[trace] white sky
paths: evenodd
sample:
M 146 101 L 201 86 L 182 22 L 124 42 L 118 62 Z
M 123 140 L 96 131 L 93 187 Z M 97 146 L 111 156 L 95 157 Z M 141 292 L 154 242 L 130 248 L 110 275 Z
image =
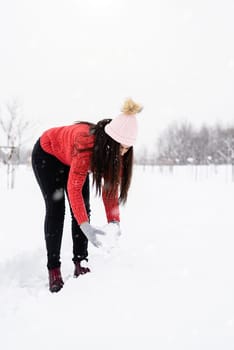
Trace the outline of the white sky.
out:
M 124 98 L 130 96 L 143 104 L 145 108 L 139 118 L 140 128 L 139 143 L 149 144 L 168 123 L 175 120 L 188 120 L 197 125 L 205 122 L 209 124 L 219 121 L 234 123 L 234 0 L 228 0 L 89 0 L 0 0 L 0 104 L 12 98 L 17 98 L 23 106 L 25 118 L 39 121 L 38 133 L 45 128 L 62 124 L 69 124 L 75 120 L 86 119 L 94 121 L 107 117 L 113 117 L 118 113 Z

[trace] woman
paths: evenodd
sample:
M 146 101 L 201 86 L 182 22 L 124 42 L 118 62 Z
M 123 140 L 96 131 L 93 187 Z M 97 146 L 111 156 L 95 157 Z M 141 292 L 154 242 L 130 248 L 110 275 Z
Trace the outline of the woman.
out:
M 52 128 L 44 132 L 36 143 L 32 153 L 32 164 L 34 172 L 44 198 L 46 210 L 44 229 L 47 253 L 47 266 L 49 274 L 49 288 L 51 292 L 58 292 L 64 285 L 60 269 L 60 253 L 63 230 L 65 210 L 65 191 L 69 202 L 72 220 L 73 260 L 75 266 L 74 277 L 90 272 L 89 268 L 81 266 L 81 260 L 87 260 L 88 252 L 88 240 L 96 247 L 101 246 L 98 236 L 105 232 L 90 225 L 89 172 L 93 173 L 93 184 L 98 195 L 102 194 L 103 201 L 108 222 L 119 226 L 120 219 L 119 210 L 119 202 L 125 204 L 131 180 L 133 161 L 133 145 L 136 140 L 137 132 L 137 126 L 136 113 L 141 111 L 142 107 L 129 98 L 123 105 L 122 113 L 114 119 L 103 119 L 95 125 L 88 122 L 79 122 L 72 125 Z

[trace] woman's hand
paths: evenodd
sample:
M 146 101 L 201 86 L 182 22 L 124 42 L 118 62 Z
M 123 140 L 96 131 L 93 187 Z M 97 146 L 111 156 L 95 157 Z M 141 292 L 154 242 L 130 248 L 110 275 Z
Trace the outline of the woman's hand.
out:
M 107 226 L 107 230 L 108 230 L 113 233 L 117 236 L 120 236 L 121 235 L 121 231 L 120 224 L 118 221 L 113 221 L 109 222 Z
M 105 232 L 101 230 L 96 228 L 89 224 L 89 222 L 85 222 L 81 224 L 80 227 L 84 234 L 91 243 L 96 247 L 101 247 L 102 245 L 102 244 L 98 239 L 97 235 L 105 235 Z

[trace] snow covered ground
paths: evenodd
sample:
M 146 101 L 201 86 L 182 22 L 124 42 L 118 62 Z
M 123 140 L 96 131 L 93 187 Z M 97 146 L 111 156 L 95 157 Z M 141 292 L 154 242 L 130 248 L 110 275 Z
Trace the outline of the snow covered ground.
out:
M 113 248 L 97 249 L 90 246 L 89 266 L 93 272 L 77 279 L 72 278 L 73 271 L 69 212 L 66 218 L 62 249 L 62 271 L 65 281 L 64 287 L 58 294 L 51 294 L 48 289 L 43 230 L 44 205 L 41 195 L 30 168 L 20 168 L 17 174 L 15 190 L 5 190 L 4 169 L 0 168 L 1 223 L 0 228 L 0 341 L 2 350 L 80 349 L 89 350 L 146 349 L 201 350 L 234 349 L 234 223 L 233 219 L 234 203 L 234 184 L 231 180 L 231 169 L 206 167 L 196 170 L 192 167 L 177 168 L 173 174 L 168 170 L 161 172 L 159 168 L 147 168 L 136 167 L 128 203 L 121 210 L 121 223 L 123 234 Z M 101 226 L 105 224 L 105 216 L 102 204 L 99 199 L 92 197 L 92 223 Z

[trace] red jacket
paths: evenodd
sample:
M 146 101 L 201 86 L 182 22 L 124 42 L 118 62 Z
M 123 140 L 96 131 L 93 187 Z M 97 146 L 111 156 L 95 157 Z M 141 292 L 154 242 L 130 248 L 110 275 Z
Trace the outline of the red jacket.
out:
M 87 175 L 90 170 L 90 166 L 92 151 L 75 152 L 75 149 L 80 150 L 93 147 L 94 143 L 94 135 L 89 135 L 89 126 L 86 124 L 75 124 L 70 126 L 56 127 L 45 131 L 40 138 L 40 143 L 43 150 L 59 159 L 63 163 L 70 166 L 68 181 L 67 186 L 69 201 L 76 219 L 79 224 L 88 221 L 88 217 L 85 206 L 82 194 L 82 188 Z M 115 198 L 107 198 L 103 190 L 102 196 L 108 222 L 113 221 L 120 221 L 118 199 L 118 194 L 117 192 Z

